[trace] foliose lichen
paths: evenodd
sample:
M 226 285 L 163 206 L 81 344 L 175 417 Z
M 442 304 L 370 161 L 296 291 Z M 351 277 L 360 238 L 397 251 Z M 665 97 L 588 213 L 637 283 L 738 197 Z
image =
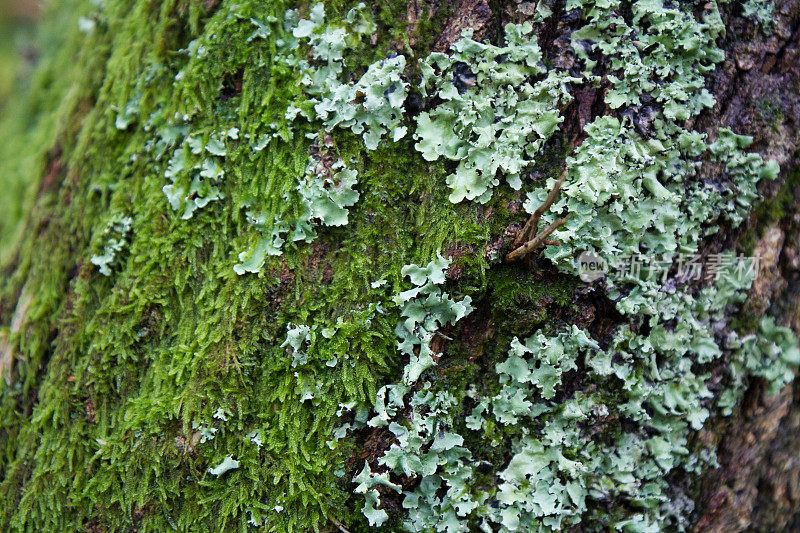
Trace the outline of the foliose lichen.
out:
M 109 221 L 103 230 L 102 235 L 103 240 L 102 247 L 102 253 L 91 257 L 91 263 L 97 266 L 101 274 L 105 276 L 110 276 L 113 268 L 119 264 L 120 260 L 119 256 L 128 243 L 128 236 L 133 222 L 131 217 L 122 215 L 115 215 Z
M 355 43 L 374 32 L 376 28 L 365 4 L 361 2 L 346 14 L 342 24 L 324 25 L 325 9 L 321 2 L 312 7 L 309 19 L 300 19 L 293 31 L 293 36 L 299 40 L 307 40 L 311 48 L 311 61 L 302 60 L 296 65 L 302 75 L 300 83 L 304 86 L 303 99 L 288 108 L 287 118 L 294 119 L 298 114 L 312 121 L 320 121 L 328 131 L 336 127 L 349 129 L 354 133 L 363 137 L 367 149 L 374 150 L 383 137 L 390 133 L 393 141 L 401 139 L 406 134 L 406 127 L 401 125 L 408 84 L 402 77 L 406 62 L 402 54 L 370 64 L 358 80 L 354 82 L 344 79 L 349 75 L 344 70 L 345 52 L 353 49 Z
M 800 353 L 794 333 L 766 319 L 758 336 L 720 338 L 718 333 L 729 321 L 726 309 L 741 303 L 756 273 L 738 267 L 732 254 L 725 255 L 715 283 L 698 291 L 682 280 L 636 271 L 606 282 L 607 293 L 624 319 L 605 348 L 579 328 L 512 341 L 509 358 L 495 367 L 502 387 L 497 395 L 454 395 L 449 389 L 389 390 L 388 402 L 379 394 L 375 421 L 385 423 L 404 406 L 404 395 L 411 394 L 411 415 L 389 427 L 397 440 L 377 463 L 409 481 L 407 486 L 366 467 L 359 479 L 374 475 L 403 495 L 407 530 L 467 531 L 477 528 L 506 531 L 551 531 L 579 523 L 596 511 L 587 508 L 586 499 L 628 501 L 636 511 L 609 518 L 617 530 L 658 531 L 666 524 L 683 531 L 693 504 L 663 481 L 675 468 L 696 473 L 715 464 L 712 450 L 689 451 L 689 434 L 702 428 L 712 411 L 727 414 L 742 393 L 743 374 L 764 377 L 775 391 L 792 378 Z M 682 124 L 714 104 L 701 76 L 724 57 L 714 42 L 723 30 L 717 7 L 710 5 L 699 22 L 693 13 L 657 2 L 634 2 L 630 19 L 621 18 L 619 2 L 568 2 L 567 9 L 582 8 L 587 25 L 572 34 L 573 48 L 584 66 L 583 79 L 561 77 L 558 83 L 599 83 L 589 52 L 600 51 L 610 66 L 607 106 L 621 110 L 621 118 L 604 115 L 585 127 L 586 137 L 567 161 L 570 177 L 545 221 L 568 215 L 571 221 L 553 234 L 557 243 L 543 252 L 562 272 L 577 274 L 576 256 L 583 251 L 598 253 L 617 271 L 631 255 L 647 254 L 671 265 L 682 254 L 697 254 L 701 238 L 715 232 L 719 223 L 739 224 L 755 198 L 758 181 L 777 177 L 778 165 L 742 151 L 751 141 L 722 128 L 713 141 Z M 471 163 L 470 127 L 483 118 L 494 133 L 486 135 L 485 154 L 513 153 L 519 169 L 531 164 L 527 134 L 504 139 L 516 151 L 507 152 L 492 143 L 501 138 L 504 121 L 490 105 L 459 126 L 461 114 L 469 113 L 492 83 L 489 76 L 474 76 L 492 45 L 477 46 L 467 36 L 455 45 L 452 56 L 437 54 L 426 60 L 440 69 L 445 91 L 436 94 L 445 102 L 419 117 L 417 147 L 428 160 L 445 154 L 459 162 L 459 170 L 489 168 L 489 180 L 448 178 L 452 200 L 488 200 L 498 167 Z M 477 431 L 496 444 L 498 428 L 507 427 L 515 436 L 507 446 L 512 456 L 505 469 L 489 469 L 496 482 L 471 484 L 480 457 L 462 445 Z M 731 371 L 725 392 L 717 397 L 709 390 L 707 365 L 721 360 Z M 581 389 L 554 401 L 564 373 L 575 371 L 578 359 L 584 363 Z M 556 181 L 552 177 L 545 187 L 529 193 L 525 208 L 532 213 Z M 616 432 L 600 431 L 596 439 L 582 429 L 613 416 Z M 373 498 L 364 509 L 371 522 L 385 519 Z M 713 163 L 719 170 L 713 181 L 702 178 L 702 167 Z M 519 60 L 517 85 L 542 72 L 523 71 Z M 478 403 L 469 416 L 460 415 L 466 397 Z M 507 24 L 506 31 L 523 39 L 528 32 Z M 458 55 L 472 46 L 481 51 L 470 59 Z M 560 119 L 552 108 L 552 128 L 538 138 L 545 140 Z M 493 106 L 508 100 L 495 94 L 486 98 Z M 438 130 L 431 124 L 430 116 L 439 118 Z M 633 423 L 634 430 L 624 429 L 623 420 Z M 449 445 L 440 445 L 436 439 L 444 435 Z M 430 64 L 423 79 L 435 73 Z
M 451 188 L 450 201 L 456 203 L 466 199 L 486 203 L 498 182 L 496 175 L 502 175 L 515 190 L 522 186 L 521 175 L 563 120 L 558 111 L 570 98 L 566 85 L 575 79 L 564 73 L 546 69 L 539 45 L 532 35 L 532 24 L 505 25 L 505 45 L 501 47 L 472 40 L 469 31 L 453 45 L 450 54 L 433 53 L 419 62 L 423 77 L 420 86 L 422 95 L 443 100 L 431 110 L 420 113 L 416 119 L 415 146 L 425 159 L 431 161 L 440 157 L 459 162 L 455 171 L 447 177 L 447 184 Z

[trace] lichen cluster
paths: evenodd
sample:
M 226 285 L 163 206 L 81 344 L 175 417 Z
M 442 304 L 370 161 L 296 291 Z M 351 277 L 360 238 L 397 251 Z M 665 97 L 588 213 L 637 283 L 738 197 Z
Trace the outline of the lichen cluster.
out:
M 338 126 L 362 135 L 366 148 L 373 151 L 389 132 L 393 141 L 401 139 L 406 134 L 406 127 L 401 124 L 408 83 L 403 80 L 405 57 L 401 55 L 380 60 L 369 65 L 361 77 L 355 82 L 344 79 L 352 74 L 344 71 L 345 55 L 352 54 L 358 41 L 373 34 L 376 28 L 365 4 L 361 2 L 347 13 L 342 25 L 324 25 L 325 9 L 322 3 L 315 4 L 311 10 L 310 19 L 300 19 L 291 34 L 299 40 L 308 40 L 311 50 L 311 61 L 303 60 L 296 63 L 304 89 L 301 100 L 287 110 L 287 117 L 292 118 L 299 114 L 309 119 L 321 121 L 328 130 Z
M 617 300 L 618 310 L 627 310 L 632 323 L 618 327 L 608 345 L 601 348 L 588 332 L 574 326 L 549 334 L 539 333 L 524 340 L 512 339 L 507 358 L 494 367 L 500 387 L 495 395 L 471 387 L 465 391 L 432 390 L 428 381 L 411 396 L 411 414 L 389 426 L 398 441 L 377 461 L 398 478 L 364 470 L 355 481 L 369 487 L 379 480 L 404 493 L 403 507 L 408 510 L 407 530 L 469 531 L 475 524 L 484 529 L 499 526 L 501 531 L 556 530 L 579 523 L 592 530 L 597 524 L 587 501 L 627 501 L 639 512 L 607 516 L 618 530 L 659 531 L 666 527 L 684 529 L 693 504 L 682 494 L 673 492 L 664 478 L 679 469 L 696 474 L 715 463 L 712 449 L 689 450 L 689 432 L 701 429 L 713 410 L 728 412 L 743 393 L 743 375 L 764 377 L 774 392 L 791 380 L 800 361 L 797 339 L 791 331 L 765 319 L 757 333 L 741 339 L 735 332 L 721 339 L 714 329 L 725 322 L 725 308 L 740 302 L 753 279 L 729 269 L 722 273 L 721 281 L 693 296 L 675 291 L 667 294 L 654 284 L 647 295 L 636 290 Z M 495 473 L 499 481 L 487 488 L 485 481 L 475 475 L 475 468 L 494 466 L 463 443 L 481 441 L 510 449 L 512 459 Z M 729 383 L 718 399 L 709 389 L 708 364 L 721 360 L 730 366 Z M 561 391 L 565 374 L 576 370 L 580 360 L 579 389 L 567 397 Z M 363 513 L 373 522 L 380 520 L 375 499 L 368 500 Z M 403 407 L 404 395 L 389 388 L 395 414 Z M 384 400 L 379 394 L 376 419 L 387 422 Z M 408 490 L 396 481 L 402 476 L 420 480 Z M 463 405 L 475 405 L 465 413 Z
M 106 276 L 111 275 L 113 268 L 121 262 L 118 256 L 126 246 L 128 235 L 132 221 L 129 216 L 116 215 L 108 222 L 102 235 L 104 239 L 102 246 L 102 253 L 91 257 L 91 262 L 98 267 L 99 272 Z
M 575 27 L 566 50 L 572 65 L 551 64 L 535 31 L 553 15 L 548 2 L 536 2 L 529 21 L 506 25 L 494 44 L 478 41 L 468 32 L 445 52 L 432 53 L 422 34 L 409 41 L 405 2 L 379 6 L 337 1 L 314 4 L 239 2 L 82 2 L 54 8 L 40 66 L 21 82 L 31 89 L 1 123 L 16 164 L 2 177 L 30 209 L 5 259 L 9 276 L 0 283 L 0 347 L 11 347 L 13 365 L 0 394 L 0 496 L 12 504 L 0 509 L 0 527 L 13 530 L 139 529 L 308 531 L 325 527 L 422 531 L 553 531 L 577 524 L 584 530 L 650 531 L 687 528 L 694 503 L 681 476 L 714 467 L 714 454 L 689 440 L 711 417 L 731 414 L 751 379 L 764 378 L 773 392 L 791 380 L 800 358 L 795 335 L 766 316 L 750 331 L 733 329 L 733 318 L 753 280 L 753 272 L 722 269 L 716 279 L 693 285 L 668 270 L 662 278 L 647 271 L 585 285 L 576 278 L 578 253 L 591 250 L 616 268 L 626 254 L 645 253 L 672 264 L 724 224 L 737 226 L 757 201 L 756 183 L 778 177 L 778 167 L 747 151 L 748 138 L 727 130 L 694 132 L 691 121 L 714 103 L 704 79 L 723 60 L 724 2 L 568 0 L 564 7 Z M 563 162 L 568 172 L 561 198 L 543 218 L 570 217 L 541 255 L 547 276 L 500 262 L 494 243 L 521 215 L 509 206 L 522 195 L 527 212 L 538 207 L 556 180 L 530 175 L 559 176 Z M 569 155 L 562 116 L 579 88 L 603 93 L 609 111 L 587 123 Z M 608 331 L 569 319 L 574 300 L 590 292 L 608 304 Z M 766 27 L 770 2 L 747 1 L 742 10 Z M 21 214 L 0 214 L 3 239 Z M 24 193 L 19 184 L 48 176 Z M 431 19 L 420 21 L 416 32 L 430 31 Z
M 452 190 L 449 199 L 455 203 L 467 199 L 484 203 L 490 198 L 493 187 L 498 184 L 497 175 L 503 175 L 515 190 L 521 187 L 521 175 L 563 120 L 558 109 L 570 98 L 565 84 L 576 80 L 565 73 L 546 69 L 538 42 L 531 34 L 531 23 L 509 24 L 505 27 L 505 47 L 473 41 L 470 32 L 453 45 L 451 54 L 433 53 L 420 61 L 422 76 L 420 87 L 422 95 L 443 100 L 430 110 L 419 114 L 414 135 L 418 141 L 415 147 L 429 161 L 443 157 L 459 163 L 454 173 L 448 176 L 447 183 Z

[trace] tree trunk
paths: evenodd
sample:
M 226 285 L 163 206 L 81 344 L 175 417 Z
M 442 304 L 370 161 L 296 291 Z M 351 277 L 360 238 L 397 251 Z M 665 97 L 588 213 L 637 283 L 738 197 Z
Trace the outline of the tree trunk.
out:
M 52 4 L 20 51 L 13 90 L 0 96 L 0 187 L 0 377 L 0 525 L 10 531 L 133 530 L 410 531 L 800 531 L 800 388 L 794 381 L 800 313 L 800 1 L 420 0 L 369 2 L 325 1 L 323 9 L 303 1 L 170 0 Z M 682 277 L 677 252 L 699 257 L 704 266 L 732 251 L 761 258 L 755 279 L 728 284 L 718 276 Z M 615 260 L 632 255 L 670 257 L 662 279 L 614 278 Z M 589 251 L 611 268 L 597 280 L 574 266 Z

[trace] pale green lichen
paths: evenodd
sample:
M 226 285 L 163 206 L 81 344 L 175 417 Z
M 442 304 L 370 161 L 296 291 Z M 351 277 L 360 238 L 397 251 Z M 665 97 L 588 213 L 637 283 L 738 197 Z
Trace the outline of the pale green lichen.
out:
M 704 74 L 709 72 L 725 57 L 714 41 L 725 31 L 716 4 L 708 4 L 697 17 L 688 7 L 677 4 L 670 5 L 660 1 L 637 1 L 630 4 L 631 17 L 628 22 L 622 15 L 621 4 L 618 0 L 602 1 L 568 0 L 565 9 L 582 9 L 586 18 L 586 25 L 571 34 L 572 47 L 583 63 L 586 80 L 591 83 L 601 81 L 592 72 L 596 62 L 589 57 L 593 50 L 599 51 L 610 64 L 611 72 L 607 78 L 612 84 L 612 89 L 605 95 L 606 104 L 615 109 L 625 106 L 638 106 L 652 103 L 663 109 L 664 116 L 671 120 L 684 120 L 713 104 L 714 98 L 705 88 Z
M 715 103 L 705 88 L 703 74 L 724 58 L 714 39 L 724 31 L 717 8 L 710 5 L 698 22 L 692 12 L 651 2 L 634 2 L 630 24 L 616 13 L 620 13 L 618 2 L 571 2 L 568 7 L 586 9 L 587 25 L 572 34 L 572 45 L 584 67 L 588 83 L 599 81 L 591 73 L 595 63 L 587 53 L 596 49 L 610 59 L 611 69 L 625 74 L 608 77 L 615 87 L 604 97 L 609 107 L 622 109 L 622 120 L 606 115 L 585 126 L 587 137 L 567 160 L 570 173 L 559 200 L 545 218 L 548 223 L 568 213 L 571 220 L 552 235 L 563 245 L 548 248 L 544 254 L 568 272 L 570 260 L 583 250 L 597 253 L 616 268 L 622 258 L 633 253 L 648 253 L 671 262 L 677 253 L 696 253 L 700 237 L 713 233 L 724 219 L 738 225 L 746 209 L 756 197 L 755 184 L 762 178 L 772 179 L 778 174 L 775 162 L 764 163 L 759 155 L 743 153 L 751 140 L 722 128 L 711 143 L 705 134 L 684 129 L 681 123 Z M 544 188 L 529 193 L 525 208 L 531 213 L 544 199 L 556 180 L 550 179 Z M 721 171 L 714 179 L 697 179 L 704 160 L 719 164 Z
M 299 180 L 296 189 L 300 204 L 299 216 L 282 220 L 276 217 L 269 226 L 264 216 L 248 210 L 248 218 L 253 226 L 262 231 L 262 237 L 251 251 L 241 252 L 238 257 L 240 262 L 234 266 L 234 271 L 240 275 L 260 272 L 268 256 L 279 256 L 283 254 L 283 247 L 286 241 L 312 243 L 317 236 L 315 226 L 321 224 L 325 226 L 342 226 L 348 224 L 348 209 L 355 205 L 359 198 L 359 193 L 353 188 L 357 183 L 357 170 L 346 168 L 341 159 L 327 166 L 319 157 L 310 156 L 304 176 Z M 288 203 L 293 195 L 286 194 L 284 198 Z
M 344 70 L 345 54 L 362 38 L 375 32 L 375 25 L 364 3 L 360 3 L 348 13 L 341 25 L 324 25 L 325 12 L 324 5 L 320 3 L 312 7 L 310 19 L 301 19 L 293 31 L 294 38 L 308 41 L 311 47 L 311 61 L 301 60 L 297 66 L 302 74 L 301 83 L 304 87 L 304 98 L 288 109 L 287 118 L 293 119 L 299 114 L 312 121 L 321 121 L 328 131 L 336 127 L 349 129 L 354 133 L 363 137 L 366 147 L 374 151 L 383 137 L 390 133 L 393 141 L 401 139 L 406 134 L 406 127 L 401 125 L 408 84 L 403 78 L 406 58 L 400 55 L 370 64 L 364 74 L 355 82 L 349 81 Z
M 501 531 L 555 531 L 581 522 L 587 507 L 586 498 L 626 500 L 641 511 L 619 519 L 614 526 L 618 530 L 658 531 L 667 524 L 681 530 L 686 527 L 684 510 L 676 513 L 664 477 L 678 467 L 690 472 L 714 463 L 713 454 L 706 450 L 691 456 L 688 447 L 689 431 L 701 429 L 710 412 L 712 395 L 706 385 L 712 376 L 701 367 L 720 358 L 737 368 L 730 391 L 743 392 L 743 375 L 761 375 L 775 391 L 791 378 L 800 358 L 796 337 L 786 328 L 777 328 L 767 319 L 762 326 L 762 337 L 718 339 L 716 331 L 727 307 L 743 300 L 741 289 L 749 286 L 754 275 L 729 268 L 718 282 L 693 296 L 680 292 L 665 293 L 644 281 L 640 282 L 652 292 L 633 291 L 617 303 L 619 310 L 632 310 L 633 318 L 647 320 L 652 328 L 647 335 L 637 334 L 628 326 L 619 327 L 608 347 L 603 348 L 576 326 L 553 336 L 540 333 L 523 342 L 513 339 L 507 359 L 495 366 L 502 387 L 496 395 L 481 397 L 473 391 L 466 394 L 478 404 L 464 420 L 465 434 L 454 433 L 462 401 L 447 390 L 431 391 L 429 382 L 410 396 L 411 414 L 388 425 L 397 440 L 377 462 L 392 473 L 412 480 L 410 491 L 402 487 L 409 531 L 430 530 L 465 532 L 475 525 Z M 489 489 L 473 482 L 476 456 L 463 444 L 472 431 L 498 446 L 494 436 L 502 426 L 522 432 L 510 444 L 512 457 L 505 468 L 496 472 L 498 483 Z M 606 434 L 596 440 L 582 431 L 610 415 L 609 398 L 617 398 L 616 414 L 635 424 L 608 442 Z M 594 393 L 575 392 L 571 397 L 555 400 L 564 373 L 575 370 L 578 358 L 586 362 L 582 382 L 593 384 Z M 403 389 L 388 389 L 391 412 L 378 397 L 378 415 L 370 424 L 385 424 L 404 407 Z M 723 395 L 717 407 L 728 407 L 734 400 Z
M 685 530 L 692 502 L 664 480 L 678 468 L 693 474 L 716 464 L 712 450 L 689 451 L 690 434 L 702 428 L 713 412 L 729 414 L 749 378 L 760 376 L 776 391 L 792 378 L 800 357 L 795 335 L 766 318 L 757 335 L 740 338 L 734 330 L 722 339 L 731 310 L 742 302 L 756 272 L 736 267 L 735 256 L 723 254 L 715 283 L 697 291 L 686 286 L 686 279 L 668 278 L 669 266 L 683 254 L 697 254 L 701 239 L 715 231 L 721 222 L 739 224 L 756 196 L 756 183 L 777 176 L 777 165 L 743 151 L 751 141 L 722 128 L 712 142 L 703 134 L 685 129 L 682 123 L 714 103 L 702 76 L 723 58 L 714 41 L 723 31 L 716 6 L 710 5 L 699 22 L 691 11 L 657 2 L 634 2 L 629 22 L 620 15 L 620 2 L 568 2 L 567 9 L 583 8 L 587 24 L 571 36 L 578 58 L 584 65 L 583 78 L 568 81 L 595 84 L 593 48 L 607 57 L 613 72 L 605 102 L 613 109 L 622 109 L 621 117 L 603 116 L 586 126 L 586 138 L 567 161 L 570 172 L 560 198 L 545 217 L 547 223 L 568 214 L 572 219 L 553 235 L 558 242 L 543 252 L 563 273 L 577 273 L 573 260 L 582 250 L 599 253 L 616 271 L 631 255 L 646 254 L 667 264 L 660 276 L 647 269 L 605 280 L 607 294 L 623 318 L 605 347 L 575 326 L 563 332 L 541 332 L 522 342 L 514 338 L 508 358 L 495 366 L 501 390 L 493 394 L 435 389 L 425 379 L 434 364 L 432 358 L 407 382 L 423 381 L 421 388 L 398 384 L 381 388 L 370 425 L 387 425 L 397 440 L 376 462 L 409 482 L 400 483 L 408 531 L 554 531 L 583 522 L 593 501 L 626 502 L 631 512 L 613 511 L 605 520 L 617 531 Z M 448 69 L 443 102 L 429 114 L 442 113 L 436 132 L 424 113 L 419 120 L 417 149 L 429 160 L 446 153 L 465 166 L 470 158 L 457 118 L 470 110 L 487 80 L 474 78 L 475 58 L 484 57 L 487 44 L 472 58 L 457 60 L 458 46 L 475 45 L 464 38 L 451 55 L 434 55 L 426 61 Z M 477 441 L 505 447 L 512 455 L 505 468 L 490 464 L 490 482 L 473 481 L 481 452 L 464 444 Z M 454 190 L 450 200 L 487 199 L 494 181 L 465 180 L 470 185 Z M 731 369 L 724 393 L 715 396 L 708 387 L 712 362 Z M 576 371 L 579 359 L 585 364 L 581 390 L 559 396 L 564 374 Z M 529 140 L 525 135 L 503 141 L 517 150 L 515 162 L 523 168 L 533 161 L 522 156 Z M 541 203 L 556 180 L 529 194 L 525 207 L 530 213 Z M 585 433 L 584 429 L 611 417 L 616 417 L 616 432 Z M 487 153 L 500 153 L 495 134 L 488 136 Z M 461 405 L 469 398 L 477 404 L 466 417 Z M 471 98 L 458 101 L 457 81 Z M 713 180 L 705 177 L 711 165 L 717 170 Z M 522 73 L 518 85 L 537 72 Z M 432 68 L 424 73 L 426 79 L 437 73 Z M 377 500 L 367 510 L 375 516 Z
M 224 197 L 219 185 L 225 174 L 222 164 L 227 153 L 225 139 L 238 140 L 238 129 L 233 127 L 220 133 L 212 133 L 207 136 L 189 135 L 179 147 L 174 150 L 163 175 L 171 181 L 162 189 L 168 200 L 169 204 L 173 210 L 183 210 L 181 218 L 185 220 L 192 218 L 196 210 L 203 208 L 211 202 L 218 201 Z M 176 141 L 188 129 L 171 126 L 161 133 L 161 141 L 168 145 Z
M 434 364 L 433 355 L 430 345 L 432 338 L 440 328 L 446 324 L 454 324 L 473 311 L 469 295 L 460 301 L 456 301 L 436 286 L 444 282 L 444 273 L 451 262 L 439 255 L 424 267 L 411 264 L 401 268 L 401 275 L 409 277 L 414 287 L 400 293 L 394 297 L 394 303 L 402 308 L 402 321 L 398 323 L 395 332 L 400 339 L 397 348 L 411 359 L 403 371 L 403 382 L 407 387 L 415 383 L 421 373 Z
M 740 149 L 750 141 L 723 129 L 714 143 L 706 144 L 705 136 L 698 133 L 673 129 L 671 136 L 662 130 L 650 138 L 642 137 L 627 119 L 622 121 L 612 117 L 601 117 L 586 127 L 587 139 L 566 162 L 571 171 L 562 189 L 561 197 L 543 219 L 549 223 L 568 213 L 571 220 L 552 234 L 561 245 L 546 248 L 544 255 L 566 270 L 570 270 L 571 260 L 584 250 L 597 253 L 616 269 L 631 254 L 646 253 L 670 261 L 679 253 L 696 253 L 700 238 L 716 231 L 718 223 L 728 220 L 734 223 L 741 222 L 745 208 L 755 198 L 755 185 L 762 178 L 770 179 L 776 177 L 776 164 L 764 164 L 758 154 L 744 154 Z M 716 180 L 697 180 L 701 158 L 719 163 L 722 170 Z M 548 193 L 547 188 L 530 192 L 524 208 L 531 213 L 540 205 Z M 556 180 L 550 178 L 545 185 L 552 187 Z
M 304 325 L 294 326 L 290 324 L 287 328 L 287 334 L 285 342 L 280 347 L 290 347 L 292 352 L 292 367 L 306 363 L 308 355 L 304 348 L 304 344 L 314 341 L 315 333 L 308 326 Z
M 210 426 L 204 423 L 193 422 L 192 428 L 198 431 L 200 437 L 198 441 L 201 444 L 213 440 L 218 429 Z
M 226 456 L 220 464 L 213 468 L 209 468 L 208 472 L 216 476 L 216 477 L 220 477 L 227 472 L 233 470 L 238 469 L 240 464 L 238 460 L 235 459 L 231 456 Z
M 370 526 L 381 526 L 388 518 L 388 514 L 383 510 L 377 508 L 380 504 L 380 494 L 375 487 L 382 486 L 400 492 L 400 486 L 390 482 L 387 474 L 374 474 L 369 470 L 369 465 L 365 462 L 364 468 L 359 475 L 352 480 L 359 485 L 353 490 L 357 494 L 364 494 L 365 501 L 363 512 L 367 518 Z
M 299 223 L 304 225 L 302 229 L 297 230 L 293 240 L 307 240 L 312 233 L 310 225 L 316 221 L 327 226 L 342 226 L 348 224 L 348 213 L 347 208 L 352 207 L 359 200 L 359 193 L 352 188 L 357 184 L 357 171 L 353 169 L 348 169 L 340 159 L 328 168 L 319 160 L 311 158 L 305 175 L 298 185 L 298 190 L 303 207 L 303 212 Z
M 442 102 L 431 110 L 418 114 L 415 134 L 416 148 L 429 162 L 442 157 L 459 162 L 457 169 L 446 180 L 451 190 L 450 201 L 456 203 L 465 199 L 487 202 L 498 182 L 496 175 L 503 175 L 516 190 L 521 186 L 521 175 L 563 120 L 559 108 L 571 99 L 566 86 L 573 78 L 545 67 L 539 45 L 531 35 L 532 27 L 529 22 L 521 25 L 509 24 L 505 26 L 505 45 L 501 47 L 472 40 L 470 32 L 454 44 L 450 54 L 433 53 L 420 62 L 422 73 L 421 89 L 424 95 L 440 98 Z
M 741 5 L 743 15 L 758 22 L 765 33 L 774 23 L 775 4 L 774 0 L 745 0 Z
M 800 366 L 800 350 L 797 337 L 791 329 L 776 325 L 773 318 L 766 316 L 761 319 L 757 331 L 740 338 L 738 335 L 733 335 L 728 341 L 729 347 L 734 350 L 735 356 L 731 361 L 730 370 L 731 386 L 723 392 L 716 404 L 724 414 L 729 416 L 746 390 L 748 376 L 757 376 L 763 378 L 769 385 L 769 392 L 773 394 L 795 379 L 796 367 Z
M 282 248 L 285 242 L 284 234 L 289 233 L 289 225 L 276 216 L 269 225 L 265 215 L 256 213 L 248 210 L 248 219 L 252 225 L 260 230 L 262 235 L 253 250 L 239 253 L 238 258 L 240 262 L 234 265 L 233 269 L 239 276 L 248 273 L 257 273 L 261 271 L 268 256 L 280 256 L 283 252 Z
M 103 240 L 102 247 L 102 253 L 95 255 L 90 258 L 91 263 L 97 266 L 101 274 L 105 276 L 110 276 L 114 268 L 120 264 L 120 255 L 129 242 L 129 233 L 133 222 L 131 217 L 122 215 L 114 215 L 106 225 L 101 235 Z
M 410 358 L 404 369 L 402 382 L 383 386 L 378 392 L 375 407 L 376 415 L 368 421 L 368 426 L 387 428 L 398 437 L 398 444 L 394 444 L 378 462 L 406 475 L 425 472 L 427 483 L 433 483 L 434 474 L 469 468 L 463 460 L 468 458 L 467 450 L 460 446 L 459 436 L 446 433 L 447 421 L 441 419 L 453 405 L 448 397 L 429 392 L 430 383 L 424 383 L 421 389 L 414 393 L 409 403 L 413 413 L 410 428 L 399 425 L 401 412 L 406 407 L 404 396 L 410 392 L 423 372 L 436 364 L 430 341 L 443 325 L 456 323 L 472 311 L 470 296 L 456 302 L 438 287 L 445 279 L 445 273 L 450 264 L 449 260 L 439 255 L 424 267 L 412 264 L 404 266 L 401 273 L 410 279 L 414 287 L 396 295 L 394 301 L 402 310 L 402 319 L 394 330 L 399 339 L 398 350 Z M 379 525 L 388 518 L 385 511 L 376 508 L 380 503 L 374 485 L 383 484 L 401 492 L 400 486 L 390 482 L 386 473 L 374 474 L 366 464 L 364 470 L 353 480 L 360 483 L 355 492 L 366 493 L 366 499 L 363 511 L 371 525 Z

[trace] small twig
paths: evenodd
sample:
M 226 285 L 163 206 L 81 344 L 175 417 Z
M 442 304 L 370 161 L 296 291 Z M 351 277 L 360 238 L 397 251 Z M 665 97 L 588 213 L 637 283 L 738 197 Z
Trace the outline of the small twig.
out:
M 544 201 L 534 212 L 528 220 L 523 228 L 518 234 L 512 246 L 516 248 L 523 244 L 523 243 L 532 239 L 538 230 L 538 227 L 541 216 L 548 210 L 557 199 L 559 195 L 560 189 L 568 175 L 568 170 L 565 168 L 561 175 L 552 188 Z
M 334 518 L 330 518 L 330 519 L 337 527 L 342 533 L 350 533 L 339 521 Z
M 507 255 L 505 259 L 506 262 L 510 262 L 526 255 L 538 247 L 545 243 L 546 239 L 550 235 L 567 221 L 569 217 L 569 213 L 566 216 L 559 219 L 547 226 L 540 234 L 536 235 L 533 239 L 518 247 Z

